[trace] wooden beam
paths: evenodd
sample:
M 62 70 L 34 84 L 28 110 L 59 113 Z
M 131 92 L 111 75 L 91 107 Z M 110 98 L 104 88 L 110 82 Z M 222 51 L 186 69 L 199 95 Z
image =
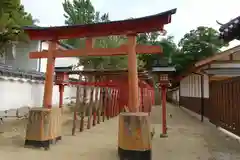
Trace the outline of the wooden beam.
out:
M 211 81 L 216 81 L 225 80 L 233 77 L 223 76 L 212 76 L 208 79 Z
M 232 63 L 237 64 L 235 63 L 240 63 L 240 60 L 218 60 L 220 61 L 215 61 L 211 64 L 225 64 Z
M 57 58 L 70 57 L 90 56 L 113 56 L 126 55 L 128 54 L 128 50 L 127 45 L 123 45 L 117 48 L 87 48 L 83 49 L 65 50 L 57 50 L 53 52 L 53 56 Z M 142 54 L 146 53 L 151 54 L 155 54 L 162 53 L 162 50 L 160 46 L 154 46 L 142 45 L 138 45 L 137 44 L 136 49 L 137 54 Z M 43 58 L 47 58 L 49 52 L 47 51 L 44 51 L 40 52 L 30 52 L 29 57 L 32 59 Z

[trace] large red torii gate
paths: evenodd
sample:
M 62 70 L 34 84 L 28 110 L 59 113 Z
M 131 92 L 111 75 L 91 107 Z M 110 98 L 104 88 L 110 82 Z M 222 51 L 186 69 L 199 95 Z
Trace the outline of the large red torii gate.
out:
M 24 30 L 29 36 L 31 40 L 48 40 L 52 43 L 50 43 L 48 51 L 36 52 L 30 52 L 30 58 L 47 58 L 47 64 L 46 77 L 44 91 L 44 95 L 43 106 L 51 109 L 52 103 L 52 98 L 54 75 L 54 68 L 55 58 L 64 57 L 91 56 L 105 56 L 124 55 L 128 55 L 128 59 L 129 91 L 129 107 L 131 111 L 137 111 L 138 102 L 137 83 L 138 85 L 137 70 L 136 53 L 150 53 L 150 54 L 163 52 L 159 46 L 154 46 L 136 45 L 136 34 L 139 33 L 157 31 L 163 30 L 164 25 L 171 22 L 171 15 L 175 13 L 177 9 L 173 9 L 162 13 L 151 16 L 140 18 L 109 22 L 107 23 L 101 23 L 81 25 L 62 26 L 56 27 L 25 27 Z M 94 42 L 93 37 L 111 36 L 109 35 L 127 35 L 128 39 L 128 43 L 117 48 L 93 48 Z M 56 45 L 60 39 L 83 38 L 88 37 L 86 41 L 86 46 L 84 49 L 64 50 L 60 50 L 56 48 Z
M 105 56 L 128 55 L 128 90 L 129 94 L 128 101 L 128 107 L 131 112 L 139 112 L 138 86 L 137 65 L 137 60 L 136 53 L 141 54 L 147 53 L 152 54 L 156 53 L 157 54 L 162 52 L 160 46 L 156 46 L 136 45 L 136 35 L 139 33 L 159 31 L 163 30 L 165 24 L 171 23 L 171 15 L 176 13 L 176 8 L 156 15 L 133 19 L 103 23 L 90 24 L 84 25 L 77 25 L 54 27 L 25 27 L 24 30 L 29 36 L 31 40 L 48 40 L 50 43 L 48 51 L 36 52 L 30 52 L 30 58 L 47 58 L 47 64 L 45 84 L 44 90 L 43 107 L 50 108 L 52 107 L 52 99 L 54 80 L 54 74 L 55 58 L 68 57 L 91 56 Z M 119 145 L 119 150 L 120 158 L 136 159 L 136 151 L 140 154 L 139 159 L 144 159 L 146 160 L 151 159 L 151 146 L 146 144 L 141 143 L 140 150 L 145 145 L 149 147 L 144 148 L 144 152 L 139 151 L 138 149 L 133 151 L 131 148 L 135 149 L 139 143 L 134 143 L 138 140 L 129 138 L 124 140 L 133 142 L 131 143 L 122 143 L 120 139 L 121 145 L 134 145 L 124 149 Z M 128 39 L 127 43 L 116 48 L 94 48 L 94 38 L 99 37 L 110 36 L 113 35 L 126 35 Z M 65 39 L 71 39 L 74 38 L 86 38 L 86 47 L 83 49 L 61 50 L 57 48 L 58 40 Z M 129 118 L 131 117 L 142 116 L 146 118 L 144 114 L 129 114 L 125 116 Z M 121 132 L 121 134 L 126 134 Z

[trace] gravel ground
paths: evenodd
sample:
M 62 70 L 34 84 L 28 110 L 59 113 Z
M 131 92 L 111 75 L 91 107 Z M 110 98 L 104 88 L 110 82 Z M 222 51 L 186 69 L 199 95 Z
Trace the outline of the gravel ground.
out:
M 213 126 L 202 123 L 179 108 L 168 104 L 168 113 L 173 115 L 171 119 L 168 115 L 168 138 L 160 138 L 159 136 L 161 132 L 161 108 L 157 106 L 153 108 L 152 119 L 152 125 L 155 129 L 156 132 L 153 139 L 153 160 L 220 160 L 240 160 L 240 145 L 237 141 L 230 138 L 220 132 Z M 85 129 L 85 131 L 74 136 L 71 136 L 71 126 L 72 124 L 70 115 L 66 114 L 64 118 L 65 120 L 63 130 L 63 140 L 55 145 L 53 145 L 49 151 L 47 151 L 36 149 L 23 148 L 26 120 L 20 120 L 9 122 L 7 127 L 5 129 L 5 133 L 0 134 L 0 151 L 1 159 L 12 160 L 20 159 L 31 160 L 50 160 L 54 159 L 63 160 L 69 159 L 70 160 L 117 160 L 117 143 L 118 121 L 117 117 L 93 127 L 89 130 Z

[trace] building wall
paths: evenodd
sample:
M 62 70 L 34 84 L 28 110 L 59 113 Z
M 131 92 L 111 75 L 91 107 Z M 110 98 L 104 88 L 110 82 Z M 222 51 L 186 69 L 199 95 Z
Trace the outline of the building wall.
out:
M 168 90 L 167 95 L 167 99 L 170 103 L 171 102 L 175 104 L 179 104 L 179 98 L 180 100 L 179 95 L 179 91 L 180 93 L 179 87 L 177 88 L 175 88 L 171 90 Z
M 0 80 L 0 91 L 1 103 L 0 110 L 6 110 L 10 109 L 24 107 L 22 106 L 38 107 L 42 106 L 43 98 L 44 84 L 42 83 L 36 84 L 38 83 L 20 82 L 18 81 Z M 76 88 L 74 87 L 65 87 L 64 94 L 64 103 L 67 103 L 72 100 L 70 99 L 76 96 Z M 59 93 L 58 86 L 54 86 L 53 93 L 53 105 L 58 105 L 59 103 Z
M 44 84 L 29 83 L 27 82 L 22 83 L 18 81 L 0 80 L 0 95 L 2 99 L 1 102 L 0 110 L 5 110 L 22 107 L 23 106 L 37 107 L 42 106 L 44 86 Z M 10 45 L 6 47 L 6 52 L 4 56 L 0 58 L 0 63 L 4 63 L 16 69 L 29 70 L 39 71 L 44 72 L 46 71 L 46 65 L 47 59 L 29 59 L 29 52 L 34 51 L 39 51 L 48 48 L 48 42 L 32 41 L 29 43 L 23 43 L 21 42 L 17 44 L 15 50 L 16 54 L 14 58 L 13 54 L 13 50 L 14 51 Z M 67 66 L 74 65 L 78 63 L 78 58 L 60 58 L 56 60 L 56 66 Z M 64 101 L 65 103 L 69 102 L 71 97 L 75 97 L 76 93 L 76 87 L 65 87 L 64 94 Z M 58 105 L 59 99 L 59 91 L 58 86 L 54 86 L 53 95 L 53 105 Z
M 217 64 L 218 63 L 214 64 L 211 64 L 211 68 L 239 68 L 240 66 L 240 64 L 238 63 L 224 63 L 226 64 L 221 63 Z
M 31 41 L 30 43 L 26 43 L 20 42 L 17 44 L 16 45 L 16 50 L 14 51 L 13 50 L 11 45 L 10 45 L 7 47 L 4 59 L 5 59 L 5 64 L 12 66 L 14 68 L 18 68 L 24 70 L 32 70 L 36 71 L 37 69 L 38 64 L 38 60 L 36 59 L 29 59 L 29 52 L 34 51 L 35 51 L 39 50 L 40 44 L 40 42 L 38 41 Z M 13 57 L 12 51 L 13 52 L 16 52 L 16 57 Z
M 201 87 L 201 77 L 200 75 L 192 74 L 183 79 L 180 83 L 180 104 L 184 107 L 193 111 L 199 114 L 201 114 L 202 109 L 202 105 L 201 92 L 202 94 Z M 204 75 L 204 80 L 203 84 L 204 88 L 203 98 L 204 97 L 203 101 L 204 111 L 204 115 L 207 116 L 208 116 L 209 104 L 209 79 L 207 75 Z

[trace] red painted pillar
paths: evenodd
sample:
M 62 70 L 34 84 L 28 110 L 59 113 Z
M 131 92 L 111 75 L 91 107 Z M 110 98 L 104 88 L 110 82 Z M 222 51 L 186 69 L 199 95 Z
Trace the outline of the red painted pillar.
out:
M 92 123 L 94 127 L 96 124 L 97 117 L 96 112 L 96 108 L 97 110 L 96 106 L 95 107 L 94 105 L 95 109 L 93 113 L 93 123 Z M 94 92 L 94 100 L 93 104 L 96 105 L 96 101 L 97 101 L 96 98 L 96 87 L 93 87 L 94 89 L 93 88 Z M 94 83 L 96 83 L 95 81 Z
M 111 89 L 111 117 L 114 117 L 114 89 Z
M 140 89 L 142 90 L 140 90 L 141 94 L 141 112 L 144 112 L 144 108 L 143 99 L 144 97 L 143 96 L 144 92 L 143 89 L 144 91 L 143 87 L 142 85 Z
M 116 101 L 117 115 L 121 112 L 120 111 L 119 98 L 119 89 L 117 89 L 116 94 Z
M 64 89 L 64 85 L 63 84 L 59 84 L 59 108 L 62 108 L 63 106 L 63 97 Z
M 116 115 L 116 100 L 115 102 L 116 94 L 116 89 L 114 87 L 113 92 L 113 117 L 117 116 Z
M 162 85 L 161 87 L 162 91 L 162 136 L 164 136 L 164 138 L 167 134 L 166 118 L 166 88 L 167 90 L 166 85 Z
M 110 114 L 110 107 L 109 103 L 110 105 L 109 100 L 110 102 L 109 95 L 109 88 L 107 88 L 106 91 L 106 116 L 108 120 L 110 115 L 109 112 Z

